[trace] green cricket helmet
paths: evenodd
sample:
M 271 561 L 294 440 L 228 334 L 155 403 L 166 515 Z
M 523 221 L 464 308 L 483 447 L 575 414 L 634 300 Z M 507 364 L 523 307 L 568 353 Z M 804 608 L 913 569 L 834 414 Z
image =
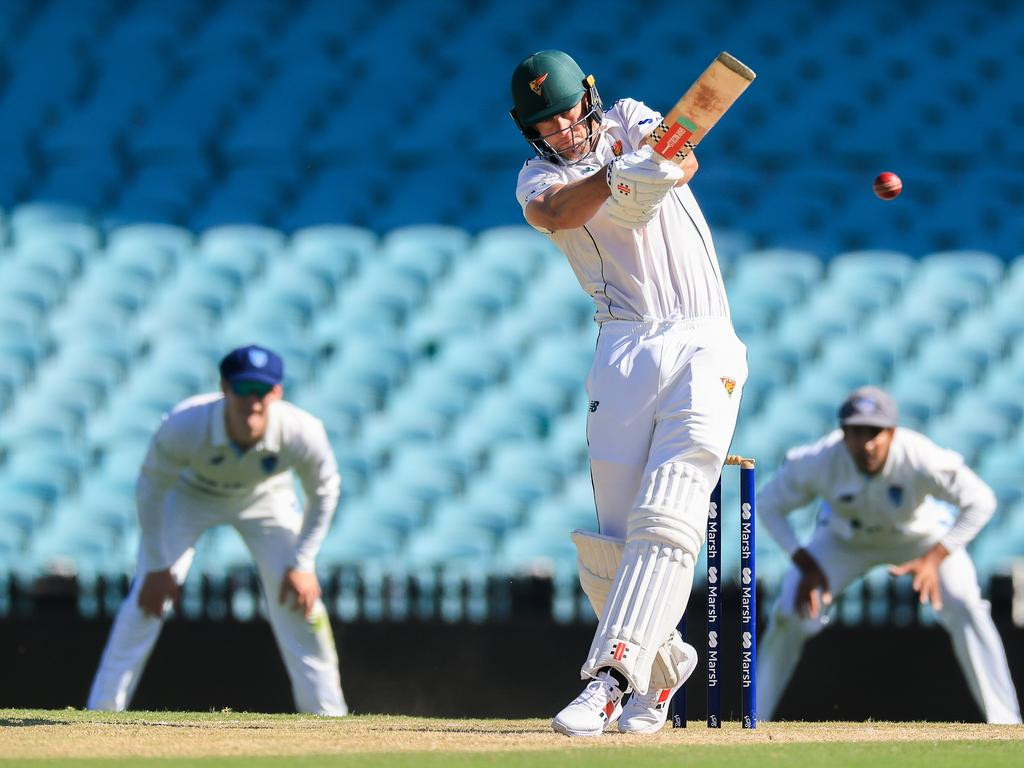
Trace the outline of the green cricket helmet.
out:
M 584 111 L 576 125 L 587 121 L 587 141 L 592 150 L 595 136 L 594 127 L 602 121 L 601 101 L 592 75 L 587 76 L 568 54 L 555 50 L 544 50 L 526 57 L 514 70 L 511 82 L 513 105 L 510 115 L 523 135 L 541 158 L 567 165 L 579 162 L 588 152 L 572 162 L 551 147 L 535 127 L 536 123 L 562 113 L 584 101 Z

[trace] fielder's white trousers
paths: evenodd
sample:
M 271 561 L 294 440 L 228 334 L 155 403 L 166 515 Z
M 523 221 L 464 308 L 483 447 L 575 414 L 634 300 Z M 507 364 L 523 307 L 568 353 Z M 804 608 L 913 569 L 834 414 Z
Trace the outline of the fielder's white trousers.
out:
M 939 571 L 943 608 L 936 615 L 950 635 L 955 653 L 973 695 L 988 723 L 1021 723 L 1021 716 L 1002 641 L 992 620 L 989 603 L 982 598 L 974 566 L 966 550 L 960 549 L 950 554 L 941 565 Z M 793 607 L 801 573 L 794 565 L 785 576 L 766 631 L 758 643 L 758 714 L 761 719 L 770 720 L 799 660 L 801 650 L 807 639 L 824 628 L 827 620 L 824 615 L 815 620 L 799 616 Z M 850 584 L 876 566 L 900 564 L 923 554 L 941 537 L 942 531 L 918 538 L 860 541 L 843 538 L 825 524 L 817 528 L 810 544 L 806 547 L 825 572 L 834 598 Z
M 628 520 L 643 479 L 660 466 L 677 462 L 687 463 L 703 475 L 707 489 L 715 488 L 734 433 L 743 386 L 747 377 L 746 350 L 727 319 L 709 318 L 658 322 L 607 321 L 602 323 L 587 386 L 590 403 L 587 435 L 600 533 L 625 540 Z M 692 513 L 706 523 L 707 499 Z M 703 526 L 698 518 L 693 525 Z
M 194 557 L 196 542 L 204 531 L 218 525 L 231 525 L 241 534 L 257 566 L 267 605 L 267 615 L 290 678 L 296 707 L 299 711 L 335 716 L 347 714 L 347 706 L 341 690 L 336 648 L 324 605 L 319 600 L 310 619 L 278 601 L 281 580 L 293 557 L 301 519 L 293 493 L 276 492 L 242 500 L 210 496 L 175 488 L 167 495 L 164 510 L 163 537 L 165 552 L 174 560 L 170 570 L 179 584 L 184 582 Z M 151 569 L 141 550 L 133 587 L 119 610 L 93 682 L 87 705 L 89 709 L 119 711 L 127 709 L 164 621 L 142 612 L 137 603 L 144 575 Z

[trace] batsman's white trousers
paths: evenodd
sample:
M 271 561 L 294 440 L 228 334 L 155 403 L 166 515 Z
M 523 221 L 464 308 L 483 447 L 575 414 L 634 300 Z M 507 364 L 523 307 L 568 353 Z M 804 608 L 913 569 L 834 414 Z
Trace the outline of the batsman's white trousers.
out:
M 1002 641 L 992 620 L 989 603 L 982 598 L 975 569 L 967 551 L 960 549 L 950 554 L 939 567 L 942 608 L 936 616 L 950 635 L 955 653 L 975 700 L 989 723 L 1021 723 L 1020 712 Z M 798 615 L 795 610 L 796 591 L 800 580 L 800 572 L 794 565 L 785 576 L 766 631 L 758 645 L 758 716 L 769 721 L 798 663 L 804 642 L 827 626 L 827 615 L 812 619 Z M 894 536 L 888 541 L 846 539 L 826 525 L 820 525 L 806 548 L 825 571 L 833 598 L 875 566 L 900 564 L 922 555 L 941 538 L 946 528 L 937 527 L 930 535 L 912 538 Z
M 587 435 L 600 533 L 626 540 L 628 518 L 644 479 L 662 465 L 682 462 L 700 471 L 709 490 L 716 485 L 734 433 L 743 386 L 747 377 L 746 348 L 736 336 L 729 320 L 722 318 L 654 322 L 607 321 L 602 323 L 587 386 L 590 403 Z M 707 500 L 691 511 L 695 526 L 702 531 L 706 525 Z
M 335 716 L 347 715 L 347 706 L 341 691 L 336 647 L 324 605 L 318 600 L 310 620 L 287 604 L 279 604 L 278 597 L 282 577 L 291 563 L 302 518 L 291 492 L 278 492 L 240 499 L 211 496 L 176 488 L 165 496 L 163 538 L 165 551 L 172 560 L 171 572 L 180 585 L 184 582 L 194 557 L 196 542 L 205 530 L 220 525 L 231 525 L 241 534 L 257 566 L 267 605 L 267 614 L 291 681 L 295 705 L 299 711 Z M 144 575 L 151 569 L 141 552 L 133 585 L 115 620 L 88 698 L 88 709 L 122 711 L 128 706 L 164 621 L 142 612 L 137 603 Z

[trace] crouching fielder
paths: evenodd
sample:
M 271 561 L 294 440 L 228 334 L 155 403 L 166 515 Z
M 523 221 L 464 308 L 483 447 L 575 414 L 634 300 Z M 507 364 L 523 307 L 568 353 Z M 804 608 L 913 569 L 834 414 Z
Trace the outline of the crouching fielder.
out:
M 590 401 L 587 434 L 600 535 L 576 532 L 581 582 L 600 620 L 581 673 L 589 681 L 583 693 L 554 717 L 553 729 L 570 736 L 598 736 L 616 720 L 620 731 L 653 732 L 665 725 L 668 699 L 696 667 L 696 653 L 674 630 L 690 595 L 694 566 L 704 541 L 710 493 L 718 479 L 733 435 L 746 369 L 746 349 L 733 332 L 727 299 L 709 229 L 687 184 L 698 168 L 692 153 L 684 170 L 653 155 L 643 140 L 662 117 L 638 101 L 623 99 L 604 112 L 594 83 L 565 52 L 543 50 L 521 61 L 512 76 L 513 119 L 536 153 L 520 171 L 517 193 L 526 220 L 563 250 L 583 289 L 594 299 L 600 332 L 587 386 Z M 632 690 L 632 696 L 623 708 L 623 695 Z
M 278 355 L 262 347 L 252 346 L 233 350 L 220 363 L 222 393 L 194 396 L 174 407 L 153 437 L 137 483 L 137 503 L 141 534 L 139 560 L 133 585 L 115 620 L 88 698 L 88 709 L 123 711 L 130 702 L 168 610 L 177 599 L 193 559 L 197 540 L 207 528 L 229 524 L 239 532 L 257 564 L 267 604 L 269 620 L 290 677 L 295 703 L 300 711 L 339 717 L 349 712 L 341 690 L 336 649 L 313 564 L 337 505 L 340 484 L 335 460 L 322 424 L 315 417 L 282 400 L 283 363 Z M 291 471 L 301 480 L 307 500 L 305 514 L 299 513 Z
M 763 525 L 795 564 L 785 576 L 766 631 L 758 646 L 758 706 L 761 719 L 771 719 L 808 638 L 824 628 L 826 605 L 852 582 L 877 565 L 889 564 L 894 575 L 911 574 L 922 603 L 930 602 L 951 637 L 954 651 L 977 703 L 989 723 L 1021 723 L 1020 711 L 1002 642 L 992 620 L 988 603 L 981 596 L 974 566 L 965 548 L 994 513 L 996 502 L 992 491 L 954 452 L 940 448 L 923 435 L 898 425 L 897 405 L 886 391 L 867 386 L 851 393 L 839 409 L 840 428 L 813 444 L 795 448 L 758 495 L 757 513 Z M 820 498 L 824 504 L 812 540 L 801 547 L 785 515 Z M 937 499 L 960 509 L 954 523 L 948 507 Z

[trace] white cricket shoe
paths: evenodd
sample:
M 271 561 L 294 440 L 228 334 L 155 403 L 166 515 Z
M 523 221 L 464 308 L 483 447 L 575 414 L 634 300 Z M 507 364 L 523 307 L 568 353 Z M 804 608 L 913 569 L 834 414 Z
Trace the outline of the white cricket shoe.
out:
M 692 674 L 697 664 L 697 652 L 693 646 L 680 641 L 685 651 L 685 662 L 678 682 L 675 687 L 667 689 L 653 689 L 642 695 L 634 692 L 623 709 L 618 724 L 618 729 L 624 733 L 654 733 L 661 729 L 666 721 L 670 702 L 673 696 Z
M 600 672 L 595 679 L 591 680 L 577 698 L 556 715 L 552 721 L 552 729 L 567 736 L 600 736 L 605 728 L 616 722 L 622 711 L 621 701 L 624 693 L 619 689 L 617 681 L 607 672 Z

